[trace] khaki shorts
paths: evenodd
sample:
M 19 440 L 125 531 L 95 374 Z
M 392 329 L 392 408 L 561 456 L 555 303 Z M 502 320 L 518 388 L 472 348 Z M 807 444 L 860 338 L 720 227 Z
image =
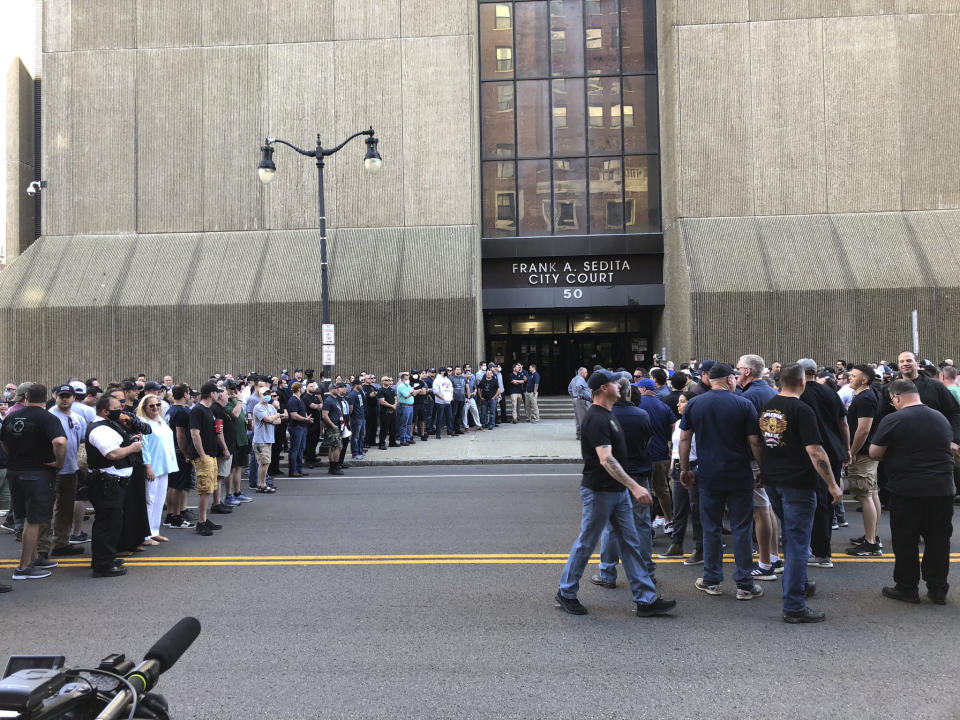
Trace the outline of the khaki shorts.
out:
M 664 460 L 662 461 L 652 461 L 651 486 L 653 493 L 659 497 L 670 497 L 669 479 L 670 465 L 670 460 Z
M 253 449 L 258 465 L 263 466 L 269 466 L 272 458 L 272 443 L 253 443 Z
M 217 478 L 218 464 L 216 458 L 207 455 L 202 459 L 198 458 L 193 460 L 193 464 L 196 472 L 196 487 L 199 495 L 212 494 L 217 488 Z
M 878 461 L 863 455 L 858 455 L 855 460 L 847 466 L 847 476 L 849 489 L 854 498 L 862 498 L 878 491 Z
M 330 428 L 328 425 L 325 430 L 325 438 L 329 449 L 338 449 L 342 447 L 342 439 L 339 429 Z

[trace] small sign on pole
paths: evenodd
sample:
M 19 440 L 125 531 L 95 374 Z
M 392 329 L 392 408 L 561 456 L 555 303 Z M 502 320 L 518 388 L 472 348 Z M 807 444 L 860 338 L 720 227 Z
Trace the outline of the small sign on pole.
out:
M 335 344 L 335 326 L 332 324 L 322 324 L 322 343 L 325 345 L 331 345 Z
M 336 364 L 335 353 L 335 346 L 331 344 L 324 344 L 322 348 L 322 364 L 325 366 L 332 366 Z

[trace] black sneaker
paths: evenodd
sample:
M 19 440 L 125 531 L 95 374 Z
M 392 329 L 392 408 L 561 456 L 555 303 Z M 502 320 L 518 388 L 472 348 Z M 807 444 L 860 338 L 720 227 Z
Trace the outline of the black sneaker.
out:
M 865 543 L 853 545 L 845 550 L 846 554 L 859 557 L 876 556 L 882 556 L 882 551 L 876 543 L 863 542 Z
M 687 566 L 691 566 L 703 564 L 703 556 L 701 550 L 695 550 L 689 557 L 684 560 L 683 565 Z
M 942 590 L 932 590 L 928 589 L 927 597 L 933 604 L 942 605 L 946 605 L 946 598 L 947 592 Z
M 45 570 L 49 570 L 58 567 L 59 563 L 56 561 L 50 560 L 47 553 L 38 553 L 38 557 L 32 564 L 33 567 L 39 568 Z
M 189 529 L 194 528 L 195 524 L 182 516 L 178 515 L 167 518 L 169 520 L 163 523 L 165 527 L 169 527 L 175 529 Z
M 97 569 L 96 568 L 92 570 L 92 578 L 103 578 L 125 576 L 127 573 L 126 567 L 115 565 L 109 568 Z
M 214 533 L 212 529 L 207 526 L 207 523 L 201 522 L 196 525 L 195 532 L 202 536 L 212 536 Z
M 598 586 L 609 589 L 613 589 L 617 587 L 615 582 L 610 582 L 605 580 L 598 574 L 590 576 L 590 582 Z
M 649 603 L 636 602 L 636 615 L 639 617 L 647 617 L 667 615 L 678 603 L 674 600 L 666 600 L 662 598 L 658 598 L 654 601 Z
M 12 591 L 12 586 L 8 584 L 4 583 L 0 583 L 0 593 L 4 593 Z
M 683 545 L 676 543 L 672 543 L 666 551 L 657 555 L 658 559 L 672 559 L 683 558 L 684 556 Z
M 55 556 L 69 556 L 83 554 L 84 552 L 84 548 L 78 544 L 67 544 L 69 545 L 54 548 L 50 551 L 50 555 Z
M 577 598 L 565 598 L 558 591 L 555 597 L 555 602 L 556 606 L 561 608 L 567 613 L 575 615 L 584 615 L 588 614 L 587 609 L 581 604 Z
M 215 505 L 211 508 L 211 512 L 215 514 L 230 514 L 234 511 L 232 508 L 221 503 Z
M 761 568 L 759 564 L 755 563 L 751 572 L 751 576 L 754 580 L 769 581 L 774 581 L 778 578 L 772 566 L 766 569 Z
M 180 513 L 180 517 L 195 524 L 198 520 L 198 517 L 195 511 L 188 509 L 184 509 L 182 513 Z
M 815 611 L 808 607 L 800 611 L 784 611 L 782 616 L 784 622 L 791 624 L 819 623 L 825 621 L 825 613 L 821 611 Z
M 918 591 L 914 588 L 912 591 L 902 589 L 896 586 L 887 586 L 882 588 L 882 593 L 885 597 L 913 604 L 918 604 L 921 602 Z
M 220 530 L 224 527 L 222 525 L 214 523 L 208 519 L 205 523 L 206 527 L 212 530 Z

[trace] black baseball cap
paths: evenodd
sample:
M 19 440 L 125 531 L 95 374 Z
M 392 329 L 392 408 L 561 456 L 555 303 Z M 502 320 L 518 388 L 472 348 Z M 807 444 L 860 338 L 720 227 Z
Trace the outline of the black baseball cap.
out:
M 144 390 L 156 390 L 165 389 L 163 385 L 155 381 L 149 381 L 145 383 Z
M 236 389 L 238 386 L 238 382 L 233 379 L 228 379 L 225 383 L 225 387 L 228 389 Z
M 68 384 L 55 387 L 52 392 L 54 396 L 67 395 L 75 396 L 75 391 L 73 387 Z
M 737 375 L 738 373 L 729 364 L 720 362 L 722 363 L 714 363 L 709 370 L 709 378 L 710 380 L 726 378 L 731 375 Z
M 599 389 L 602 385 L 612 382 L 616 382 L 619 381 L 620 375 L 601 369 L 593 372 L 590 376 L 587 382 L 590 389 L 595 390 Z

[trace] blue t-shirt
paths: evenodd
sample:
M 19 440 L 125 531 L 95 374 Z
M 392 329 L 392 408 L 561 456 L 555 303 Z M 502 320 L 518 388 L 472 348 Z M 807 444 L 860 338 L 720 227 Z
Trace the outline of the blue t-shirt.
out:
M 744 389 L 738 388 L 737 392 L 742 397 L 747 399 L 755 405 L 758 412 L 777 394 L 776 390 L 763 380 L 755 380 L 748 384 Z
M 525 388 L 525 392 L 533 393 L 540 383 L 541 379 L 539 373 L 535 372 L 531 373 L 527 372 L 527 379 Z
M 302 399 L 294 395 L 291 395 L 287 402 L 287 413 L 296 413 L 302 416 L 308 416 L 307 409 L 305 404 Z M 296 427 L 306 426 L 310 423 L 306 421 L 295 420 L 291 418 L 289 424 Z
M 753 457 L 748 439 L 748 435 L 759 435 L 758 414 L 757 408 L 748 400 L 727 390 L 711 390 L 691 399 L 686 406 L 680 425 L 682 430 L 692 430 L 696 436 L 698 465 L 697 470 L 697 482 L 703 489 L 715 491 L 746 490 L 755 487 L 751 463 Z
M 642 395 L 640 406 L 649 416 L 653 432 L 648 449 L 649 457 L 652 462 L 670 460 L 670 455 L 667 444 L 672 438 L 672 427 L 677 419 L 670 408 L 661 400 L 654 396 Z
M 627 445 L 628 460 L 623 469 L 630 474 L 637 474 L 650 473 L 652 469 L 648 448 L 650 439 L 654 433 L 649 414 L 644 410 L 635 406 L 631 402 L 619 401 L 613 405 L 612 413 L 619 423 L 624 432 Z

